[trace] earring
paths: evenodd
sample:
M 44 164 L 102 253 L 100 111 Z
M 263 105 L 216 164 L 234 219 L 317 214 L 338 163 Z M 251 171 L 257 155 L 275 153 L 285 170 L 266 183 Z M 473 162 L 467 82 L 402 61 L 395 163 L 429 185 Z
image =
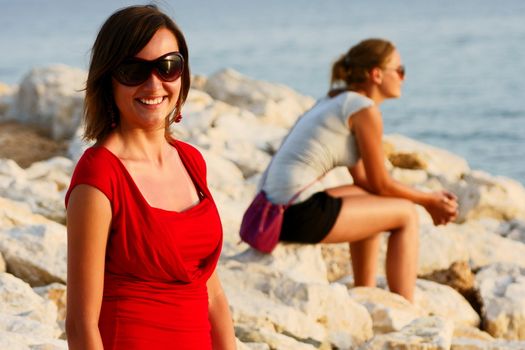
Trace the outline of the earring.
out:
M 109 112 L 111 121 L 110 127 L 111 126 L 112 130 L 113 129 L 116 127 L 116 123 L 115 114 L 112 106 L 110 104 L 109 108 Z
M 182 114 L 179 112 L 175 118 L 174 121 L 177 123 L 181 122 L 182 118 Z

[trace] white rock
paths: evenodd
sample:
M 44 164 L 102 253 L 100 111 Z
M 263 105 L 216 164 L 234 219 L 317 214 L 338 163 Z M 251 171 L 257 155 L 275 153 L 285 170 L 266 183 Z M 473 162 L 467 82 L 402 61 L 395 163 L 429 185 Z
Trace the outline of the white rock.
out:
M 454 224 L 436 227 L 432 225 L 421 225 L 420 242 L 418 275 L 426 275 L 436 271 L 446 269 L 455 262 L 462 261 L 468 261 L 473 270 L 497 262 L 509 262 L 525 267 L 525 244 L 518 241 L 502 237 L 498 232 L 500 223 L 492 219 L 485 219 L 477 221 L 473 220 L 460 225 Z M 382 254 L 379 259 L 384 259 Z
M 267 344 L 255 342 L 244 342 L 246 343 L 241 342 L 237 337 L 236 339 L 236 350 L 270 350 L 270 348 Z
M 70 182 L 70 177 L 73 167 L 73 163 L 68 159 L 61 157 L 55 157 L 48 160 L 34 163 L 28 168 L 24 170 L 11 160 L 0 160 L 0 183 L 4 183 L 0 188 L 0 196 L 17 201 L 28 203 L 34 213 L 43 215 L 55 221 L 61 222 L 65 222 L 65 214 L 63 201 L 65 192 Z
M 0 175 L 6 176 L 8 178 L 26 178 L 26 174 L 24 170 L 14 161 L 10 159 L 0 159 Z
M 241 244 L 239 232 L 242 216 L 249 203 L 251 196 L 244 196 L 238 199 L 233 199 L 220 191 L 215 191 L 212 193 L 221 218 L 223 230 L 223 249 L 221 255 L 230 256 L 238 254 L 246 250 L 246 244 Z M 254 191 L 253 189 L 246 189 L 246 195 Z
M 64 199 L 64 192 L 63 181 L 67 181 L 64 176 L 59 183 L 53 181 L 41 180 L 30 180 L 23 178 L 12 178 L 7 187 L 0 189 L 0 196 L 2 196 L 17 201 L 25 202 L 30 205 L 32 212 L 43 215 L 52 220 L 63 223 L 65 222 Z
M 69 185 L 72 172 L 74 168 L 74 163 L 68 158 L 58 156 L 50 159 L 33 163 L 25 170 L 27 180 L 43 180 L 53 182 L 55 183 L 59 191 L 66 189 Z
M 66 289 L 66 285 L 58 283 L 52 283 L 52 284 L 40 287 L 33 288 L 34 291 L 40 296 L 46 300 L 50 300 L 56 305 L 57 309 L 57 321 L 65 321 L 66 315 L 66 296 L 67 298 Z
M 390 174 L 394 179 L 407 185 L 415 187 L 424 186 L 429 178 L 428 173 L 424 170 L 403 169 L 401 168 L 393 167 L 390 172 Z
M 256 115 L 264 117 L 271 122 L 281 126 L 290 127 L 301 114 L 313 105 L 314 101 L 311 97 L 302 96 L 286 86 L 251 79 L 231 69 L 224 69 L 209 77 L 203 89 L 214 98 L 242 108 L 248 109 Z
M 83 140 L 83 136 L 84 130 L 83 126 L 79 126 L 74 133 L 69 142 L 67 154 L 70 159 L 76 164 L 86 149 L 93 145 L 94 143 L 93 141 L 89 142 Z
M 250 248 L 233 258 L 244 263 L 251 262 L 266 266 L 272 270 L 277 271 L 287 276 L 291 279 L 298 282 L 306 282 L 328 284 L 327 270 L 326 265 L 322 256 L 320 245 L 309 245 L 284 243 L 280 242 L 276 247 L 271 254 L 264 254 Z
M 428 225 L 421 225 L 420 230 L 419 264 L 418 269 L 418 275 L 424 275 L 429 274 L 435 271 L 446 269 L 457 261 L 469 261 L 469 253 L 467 247 L 467 241 L 464 235 L 460 232 L 464 230 L 463 226 L 452 224 L 437 227 L 432 224 Z
M 73 135 L 80 122 L 83 106 L 83 90 L 87 76 L 85 71 L 63 65 L 54 65 L 43 68 L 36 68 L 26 75 L 20 85 L 13 107 L 9 111 L 9 118 L 20 122 L 33 124 L 41 129 L 55 140 L 68 138 Z
M 454 321 L 455 326 L 463 325 L 464 326 L 478 326 L 480 322 L 480 317 L 468 302 L 455 290 L 451 287 L 430 281 L 419 279 L 416 282 L 415 304 L 429 315 L 433 315 L 442 317 L 448 320 Z
M 473 171 L 468 173 L 459 181 L 448 187 L 458 196 L 458 201 L 460 205 L 459 221 L 476 219 L 488 217 L 500 220 L 525 219 L 525 189 L 518 181 L 503 177 L 495 177 L 481 171 Z
M 451 153 L 443 149 L 434 147 L 417 141 L 401 135 L 396 134 L 384 135 L 384 142 L 392 147 L 394 153 L 411 153 L 416 155 L 421 161 L 425 163 L 425 168 L 426 172 L 432 175 L 440 175 L 450 181 L 454 181 L 460 178 L 462 175 L 470 170 L 466 161 L 458 156 Z
M 14 227 L 21 226 L 29 224 L 45 224 L 50 221 L 44 217 L 40 215 L 33 214 L 28 204 L 26 203 L 11 200 L 0 196 L 0 230 L 6 230 Z
M 349 297 L 346 286 L 336 283 L 328 285 L 319 283 L 300 283 L 290 280 L 278 281 L 273 289 L 276 297 L 287 305 L 293 306 L 302 311 L 310 317 L 314 319 L 320 320 L 327 330 L 329 342 L 340 349 L 350 349 L 355 347 L 372 337 L 372 320 L 367 310 Z
M 276 329 L 297 339 L 310 340 L 321 342 L 327 338 L 326 330 L 318 323 L 299 310 L 285 304 L 261 290 L 265 290 L 269 293 L 269 286 L 274 280 L 278 280 L 283 275 L 256 264 L 242 264 L 231 260 L 219 265 L 219 275 L 229 302 L 235 324 L 247 325 L 251 327 Z
M 219 191 L 233 198 L 239 198 L 243 196 L 243 175 L 240 169 L 236 165 L 212 152 L 200 148 L 200 150 L 206 162 L 208 178 L 208 184 L 213 191 Z
M 464 239 L 464 247 L 467 249 L 472 269 L 476 269 L 487 265 L 499 262 L 514 264 L 525 268 L 525 244 L 514 240 L 502 237 L 497 233 L 498 221 L 485 219 L 478 221 L 470 221 L 466 224 L 459 226 L 460 230 L 459 233 Z
M 0 273 L 6 272 L 6 264 L 5 260 L 2 255 L 0 251 Z
M 385 349 L 414 350 L 449 350 L 451 345 L 451 341 L 453 330 L 453 323 L 442 318 L 433 316 L 435 317 L 428 317 L 418 318 L 398 332 L 390 333 L 376 336 L 358 349 L 362 350 L 381 350 Z
M 499 339 L 494 339 L 490 334 L 473 327 L 460 327 L 455 328 L 451 346 L 451 350 L 520 350 L 525 349 L 525 342 L 521 341 L 510 341 Z
M 264 343 L 254 342 L 246 342 L 248 343 L 244 343 L 242 348 L 238 346 L 237 350 L 271 350 L 271 349 L 268 344 Z
M 525 220 L 519 220 L 515 219 L 508 222 L 503 222 L 498 229 L 498 233 L 507 238 L 515 240 L 525 244 Z
M 59 224 L 50 221 L 46 224 L 14 227 L 10 229 L 0 229 L 0 249 L 7 263 L 8 271 L 34 286 L 40 286 L 49 284 L 55 282 L 65 283 L 66 279 L 66 254 L 67 250 L 66 243 L 67 239 L 65 227 Z
M 498 263 L 483 268 L 476 276 L 476 282 L 482 301 L 482 314 L 486 330 L 495 337 L 513 340 L 525 340 L 525 267 L 509 264 Z
M 247 327 L 236 327 L 236 333 L 240 338 L 257 343 L 255 344 L 266 344 L 266 348 L 258 345 L 251 349 L 264 349 L 287 350 L 313 350 L 319 348 L 303 342 L 300 342 L 293 338 L 267 329 L 251 329 Z
M 53 302 L 45 300 L 34 292 L 28 284 L 12 275 L 8 273 L 0 273 L 0 315 L 5 315 L 18 316 L 30 319 L 46 325 L 56 326 L 57 310 Z
M 400 295 L 378 288 L 366 287 L 356 287 L 349 290 L 350 297 L 365 307 L 372 318 L 374 334 L 378 334 L 387 333 L 400 330 L 414 320 L 425 315 L 423 311 L 413 305 Z
M 46 339 L 50 340 L 55 338 L 60 334 L 55 325 L 47 324 L 33 320 L 23 316 L 16 316 L 0 313 L 0 330 L 6 332 L 16 333 L 24 336 L 25 344 L 32 345 L 40 343 Z
M 258 149 L 267 153 L 274 151 L 274 143 L 278 142 L 280 144 L 283 138 L 288 133 L 288 129 L 270 124 L 261 121 L 251 114 L 239 113 L 224 113 L 217 117 L 214 128 L 221 130 L 226 137 L 223 141 L 226 143 L 231 140 L 237 140 L 250 143 Z
M 25 337 L 23 335 L 5 331 L 0 330 L 0 349 L 19 350 L 30 350 L 30 348 L 25 341 Z
M 453 338 L 450 350 L 521 350 L 525 349 L 525 341 L 506 341 L 502 340 L 486 341 L 477 339 Z

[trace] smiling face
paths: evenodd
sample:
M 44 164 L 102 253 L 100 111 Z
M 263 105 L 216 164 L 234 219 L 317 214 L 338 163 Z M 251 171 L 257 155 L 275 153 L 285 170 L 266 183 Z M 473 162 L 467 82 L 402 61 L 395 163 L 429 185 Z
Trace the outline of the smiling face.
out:
M 132 129 L 139 128 L 147 130 L 155 130 L 160 129 L 164 130 L 166 117 L 175 109 L 181 89 L 181 77 L 172 82 L 167 82 L 161 79 L 154 70 L 147 80 L 143 83 L 137 86 L 127 86 L 120 83 L 114 79 L 112 83 L 115 102 L 120 114 L 120 125 L 122 129 Z M 178 43 L 174 34 L 169 30 L 165 28 L 160 28 L 142 50 L 137 53 L 134 57 L 149 61 L 154 60 L 170 52 L 179 51 Z

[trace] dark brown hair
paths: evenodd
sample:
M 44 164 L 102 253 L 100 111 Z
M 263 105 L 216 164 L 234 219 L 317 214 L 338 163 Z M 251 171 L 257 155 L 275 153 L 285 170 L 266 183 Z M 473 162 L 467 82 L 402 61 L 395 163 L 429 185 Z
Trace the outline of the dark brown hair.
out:
M 349 51 L 338 59 L 332 66 L 331 89 L 328 96 L 334 96 L 343 91 L 350 90 L 354 90 L 358 88 L 369 79 L 369 74 L 372 69 L 377 67 L 384 68 L 390 56 L 396 47 L 389 41 L 382 39 L 373 38 L 364 40 L 349 49 Z
M 90 64 L 86 86 L 86 94 L 84 104 L 85 139 L 98 141 L 104 138 L 112 129 L 111 123 L 119 121 L 118 110 L 114 101 L 112 87 L 112 74 L 116 67 L 126 59 L 134 56 L 143 49 L 158 30 L 164 28 L 170 30 L 176 38 L 180 52 L 184 59 L 184 70 L 181 77 L 181 89 L 174 113 L 169 115 L 166 125 L 167 129 L 173 121 L 173 117 L 180 113 L 181 108 L 187 96 L 190 86 L 190 74 L 188 62 L 188 50 L 184 35 L 172 19 L 162 12 L 154 4 L 140 6 L 132 6 L 120 9 L 111 15 L 101 27 L 92 49 Z

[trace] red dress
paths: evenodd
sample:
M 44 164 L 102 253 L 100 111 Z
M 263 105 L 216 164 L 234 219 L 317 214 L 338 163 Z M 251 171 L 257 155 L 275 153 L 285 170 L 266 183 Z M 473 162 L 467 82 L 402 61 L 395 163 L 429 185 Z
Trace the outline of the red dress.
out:
M 203 157 L 194 147 L 180 141 L 173 141 L 173 145 L 177 150 L 201 197 L 201 201 L 197 205 L 182 212 L 169 211 L 152 207 L 146 201 L 121 161 L 106 148 L 95 146 L 87 149 L 76 166 L 66 198 L 66 207 L 71 190 L 78 184 L 86 184 L 96 187 L 109 198 L 112 208 L 112 223 L 106 253 L 103 298 L 99 322 L 99 327 L 105 350 L 174 349 L 211 349 L 210 325 L 208 318 L 208 299 L 206 283 L 216 266 L 222 245 L 222 228 L 218 212 L 206 183 L 206 169 Z

